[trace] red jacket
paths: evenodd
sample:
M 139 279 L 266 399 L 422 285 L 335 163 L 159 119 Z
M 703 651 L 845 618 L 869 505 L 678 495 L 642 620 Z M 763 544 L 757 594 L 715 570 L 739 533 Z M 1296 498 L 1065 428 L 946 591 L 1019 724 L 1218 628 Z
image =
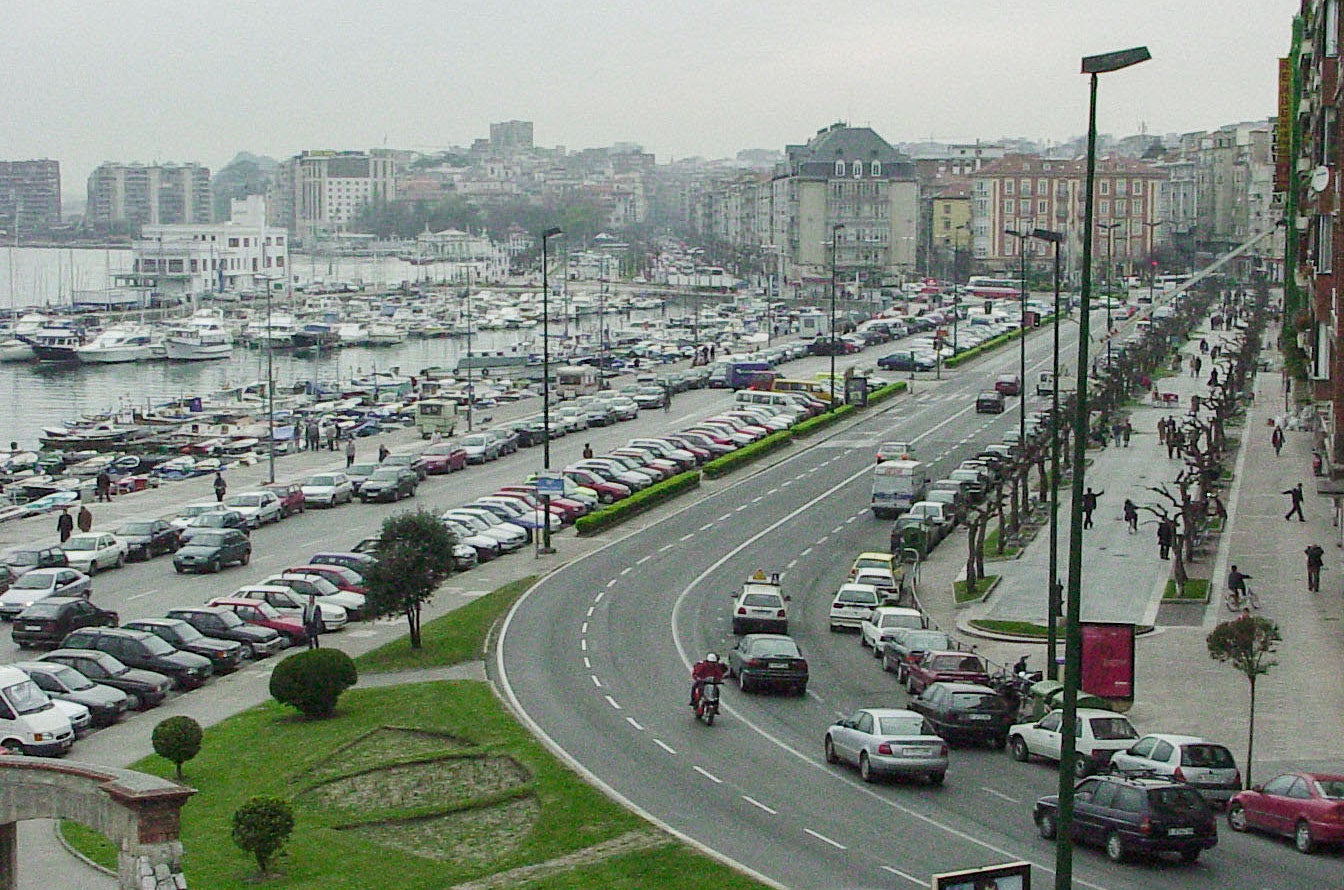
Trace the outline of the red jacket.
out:
M 726 667 L 723 662 L 710 662 L 701 660 L 693 666 L 691 674 L 694 681 L 700 681 L 712 679 L 721 682 L 726 674 Z

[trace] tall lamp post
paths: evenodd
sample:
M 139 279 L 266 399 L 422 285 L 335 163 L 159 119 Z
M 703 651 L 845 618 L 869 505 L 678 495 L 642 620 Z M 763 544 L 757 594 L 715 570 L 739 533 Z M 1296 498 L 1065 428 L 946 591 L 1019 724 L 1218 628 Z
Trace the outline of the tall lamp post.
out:
M 1054 291 L 1052 367 L 1052 401 L 1050 454 L 1049 571 L 1047 598 L 1047 677 L 1052 680 L 1058 679 L 1058 621 L 1060 589 L 1058 567 L 1058 494 L 1060 473 L 1059 396 L 1061 291 L 1061 265 L 1060 246 L 1065 238 L 1062 232 L 1039 228 L 1033 230 L 1032 237 L 1053 245 L 1053 287 Z
M 1100 74 L 1112 72 L 1149 60 L 1151 55 L 1145 46 L 1082 58 L 1081 73 L 1089 76 L 1089 116 L 1088 120 L 1080 301 L 1079 342 L 1077 354 L 1077 388 L 1074 412 L 1073 465 L 1074 471 L 1071 494 L 1069 554 L 1065 617 L 1065 659 L 1063 685 L 1062 726 L 1074 727 L 1077 717 L 1077 701 L 1081 676 L 1081 635 L 1079 621 L 1082 577 L 1082 503 L 1084 491 L 1087 430 L 1089 415 L 1087 381 L 1091 289 L 1097 129 L 1096 123 L 1098 79 Z M 1059 796 L 1055 878 L 1055 890 L 1073 890 L 1072 824 L 1074 817 L 1074 790 L 1076 739 L 1072 732 L 1063 732 L 1058 785 Z
M 955 357 L 958 350 L 959 312 L 959 306 L 961 294 L 961 286 L 958 282 L 960 271 L 959 267 L 960 249 L 960 238 L 958 234 L 954 243 L 953 295 L 953 308 L 954 312 L 953 325 L 953 349 Z M 958 232 L 965 230 L 969 238 L 971 234 L 970 223 L 965 223 L 956 227 L 954 231 Z
M 1025 424 L 1026 392 L 1025 369 L 1025 348 L 1027 329 L 1027 299 L 1026 266 L 1027 244 L 1032 235 L 1031 230 L 1018 231 L 1007 228 L 1004 233 L 1019 239 L 1020 271 L 1020 280 L 1019 285 L 1020 307 L 1019 339 L 1020 343 L 1019 366 L 1019 448 L 1025 448 L 1026 443 Z
M 836 325 L 837 317 L 837 274 L 839 233 L 845 228 L 844 224 L 836 223 L 832 225 L 831 254 L 831 287 L 829 336 L 830 340 L 828 344 L 830 379 L 830 410 L 834 411 L 837 406 L 835 397 L 836 379 L 836 352 L 839 342 Z
M 466 322 L 466 420 L 468 433 L 473 430 L 473 416 L 474 392 L 472 358 L 472 337 L 473 319 L 471 307 L 471 266 L 468 264 L 466 290 L 464 301 L 464 315 Z
M 550 470 L 550 383 L 549 360 L 549 287 L 548 266 L 549 258 L 548 247 L 549 239 L 563 233 L 560 228 L 549 228 L 541 233 L 542 254 L 543 312 L 543 470 Z M 552 553 L 550 521 L 550 494 L 542 494 L 544 512 L 542 517 L 543 539 L 542 553 Z
M 1153 257 L 1155 246 L 1155 229 L 1162 224 L 1162 220 L 1153 222 L 1144 222 L 1143 225 L 1148 229 L 1148 251 L 1150 259 L 1150 305 L 1153 304 L 1155 296 L 1155 280 L 1157 272 L 1157 261 Z
M 1107 368 L 1111 368 L 1112 360 L 1112 352 L 1111 333 L 1113 329 L 1112 306 L 1114 295 L 1113 279 L 1114 273 L 1113 243 L 1114 239 L 1114 231 L 1122 225 L 1119 221 L 1111 223 L 1098 223 L 1096 228 L 1107 230 L 1107 262 L 1106 285 L 1107 289 L 1106 300 L 1106 323 L 1107 337 L 1106 344 Z

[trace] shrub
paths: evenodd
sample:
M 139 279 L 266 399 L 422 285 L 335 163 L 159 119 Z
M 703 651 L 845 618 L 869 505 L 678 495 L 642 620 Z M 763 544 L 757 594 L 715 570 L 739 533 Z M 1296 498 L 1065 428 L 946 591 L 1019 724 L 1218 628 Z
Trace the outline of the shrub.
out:
M 904 381 L 898 381 L 881 387 L 869 393 L 867 401 L 869 405 L 877 403 L 904 391 L 908 388 L 908 384 Z
M 697 470 L 676 475 L 620 501 L 578 519 L 574 527 L 580 536 L 591 534 L 624 521 L 670 499 L 683 492 L 698 487 L 700 483 L 700 474 Z
M 358 678 L 357 669 L 349 656 L 337 649 L 320 648 L 300 652 L 281 661 L 272 672 L 269 687 L 271 695 L 280 703 L 293 706 L 307 717 L 322 718 L 331 716 L 340 695 L 348 688 L 355 685 Z
M 232 839 L 238 847 L 254 856 L 261 874 L 266 875 L 271 860 L 280 850 L 291 834 L 295 823 L 293 812 L 289 803 L 283 799 L 265 796 L 257 796 L 248 800 L 234 814 L 232 820 Z
M 792 440 L 792 431 L 783 430 L 771 434 L 757 442 L 752 443 L 706 463 L 702 469 L 706 477 L 712 479 L 721 477 L 741 465 L 755 461 L 788 445 Z
M 155 753 L 173 763 L 175 767 L 177 781 L 183 781 L 182 764 L 199 754 L 202 744 L 203 732 L 199 723 L 190 717 L 180 715 L 165 719 L 155 726 L 152 733 L 152 745 Z

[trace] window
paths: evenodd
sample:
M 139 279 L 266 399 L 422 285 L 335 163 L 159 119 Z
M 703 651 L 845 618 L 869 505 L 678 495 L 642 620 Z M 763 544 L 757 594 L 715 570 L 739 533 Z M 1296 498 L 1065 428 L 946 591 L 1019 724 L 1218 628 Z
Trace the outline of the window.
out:
M 1143 201 L 1139 199 L 1133 199 L 1131 202 L 1132 211 L 1134 216 L 1141 216 L 1143 212 Z
M 1131 193 L 1134 195 L 1139 195 L 1143 194 L 1145 190 L 1143 182 L 1140 180 L 1134 180 L 1131 184 Z
M 1323 110 L 1318 142 L 1319 146 L 1318 164 L 1333 166 L 1336 162 L 1336 144 L 1337 110 L 1332 106 L 1326 106 Z
M 870 165 L 870 175 L 875 177 L 881 175 L 881 163 L 878 161 L 872 161 Z
M 1146 796 L 1140 789 L 1129 786 L 1111 786 L 1116 788 L 1112 808 L 1126 812 L 1137 813 L 1142 813 L 1146 811 Z
M 1028 199 L 1023 199 L 1019 201 L 1019 214 L 1023 216 L 1030 216 L 1031 212 L 1031 201 Z
M 1113 802 L 1116 796 L 1117 788 L 1115 784 L 1108 782 L 1103 782 L 1098 784 L 1096 792 L 1091 802 L 1096 806 L 1109 808 L 1113 806 Z
M 1332 271 L 1333 242 L 1333 217 L 1327 214 L 1323 214 L 1316 217 L 1317 225 L 1316 252 L 1316 272 L 1321 273 L 1328 273 Z
M 1122 179 L 1116 181 L 1115 195 L 1121 195 L 1126 194 L 1127 186 L 1127 181 Z
M 1023 179 L 1020 183 L 1020 194 L 1023 196 L 1031 196 L 1031 180 Z
M 1098 201 L 1098 215 L 1107 216 L 1110 214 L 1110 201 Z
M 835 175 L 840 176 L 844 176 L 846 173 L 846 166 L 844 160 L 837 160 L 835 163 Z
M 1006 195 L 1014 195 L 1015 183 L 1011 180 L 1004 180 L 1003 185 L 1003 193 Z
M 1129 751 L 1130 754 L 1137 757 L 1148 757 L 1157 741 L 1154 737 L 1145 737 L 1135 744 Z
M 1116 199 L 1114 208 L 1116 216 L 1122 216 L 1126 215 L 1127 202 L 1123 199 Z
M 1008 199 L 1003 201 L 1003 210 L 1004 214 L 1011 215 L 1014 209 L 1014 200 Z
M 1336 56 L 1338 52 L 1339 15 L 1338 0 L 1326 0 L 1324 7 L 1324 13 L 1322 17 L 1323 37 L 1323 53 L 1327 56 Z
M 1043 215 L 1047 213 L 1047 202 L 1044 200 L 1039 200 L 1037 203 L 1037 214 Z
M 1110 180 L 1104 179 L 1099 182 L 1099 193 L 1103 195 L 1110 195 Z
M 1291 775 L 1283 775 L 1273 779 L 1264 785 L 1264 793 L 1268 795 L 1284 796 L 1297 778 Z
M 1169 742 L 1163 740 L 1156 745 L 1150 758 L 1160 762 L 1168 762 L 1171 758 L 1174 748 Z

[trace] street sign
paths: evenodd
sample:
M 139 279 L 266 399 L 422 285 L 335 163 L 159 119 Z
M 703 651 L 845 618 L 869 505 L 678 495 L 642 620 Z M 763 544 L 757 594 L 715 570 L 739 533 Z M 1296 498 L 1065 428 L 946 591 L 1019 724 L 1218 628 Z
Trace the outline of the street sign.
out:
M 565 488 L 564 479 L 558 476 L 552 476 L 538 475 L 535 480 L 536 489 L 539 495 L 554 496 L 563 496 Z

